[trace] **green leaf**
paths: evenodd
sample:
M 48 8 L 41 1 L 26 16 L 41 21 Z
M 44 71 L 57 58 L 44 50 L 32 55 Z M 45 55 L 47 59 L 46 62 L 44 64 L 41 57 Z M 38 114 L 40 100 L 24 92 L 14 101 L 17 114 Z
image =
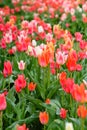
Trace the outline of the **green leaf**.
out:
M 40 94 L 43 100 L 44 98 L 45 100 L 45 88 L 41 86 L 37 80 L 36 81 L 35 77 L 33 77 L 31 73 L 28 73 L 29 76 L 33 82 L 37 84 L 37 89 L 38 89 Z
M 69 117 L 70 120 L 74 123 L 80 126 L 80 120 L 78 119 Z
M 15 113 L 17 113 L 16 105 L 15 104 L 10 98 L 6 97 L 7 102 L 10 106 L 11 104 L 12 110 L 14 110 Z M 8 108 L 7 107 L 7 109 L 8 109 Z
M 14 128 L 17 124 L 21 124 L 26 123 L 27 124 L 33 121 L 38 118 L 38 113 L 35 113 L 29 117 L 15 122 L 6 128 L 6 130 L 12 130 L 12 128 Z
M 7 102 L 7 106 L 6 113 L 7 118 L 12 118 L 14 114 L 14 111 L 17 115 L 17 110 L 15 102 L 16 100 L 14 94 L 14 88 L 11 88 L 8 93 L 7 97 L 6 98 Z
M 15 89 L 12 87 L 9 91 L 7 97 L 7 101 L 8 99 L 11 100 L 13 102 L 17 101 L 16 100 L 15 95 L 14 97 Z
M 55 119 L 54 122 L 57 122 L 55 123 L 60 124 L 61 122 L 61 120 L 57 119 Z
M 58 86 L 52 86 L 50 89 L 49 94 L 48 92 L 47 98 L 52 98 L 53 95 L 56 94 L 57 90 L 58 90 Z
M 45 88 L 38 85 L 37 88 L 38 89 L 40 94 L 43 100 L 44 98 L 45 100 Z
M 54 119 L 54 121 L 49 124 L 51 125 L 49 125 L 47 130 L 62 130 L 59 124 L 60 124 L 60 121 L 56 119 L 56 122 Z
M 42 101 L 39 99 L 37 99 L 28 95 L 27 94 L 25 98 L 31 102 L 36 106 L 34 107 L 42 108 L 41 103 L 42 105 Z
M 26 107 L 25 112 L 25 114 L 30 113 L 28 114 L 33 114 L 34 113 L 36 109 L 34 104 L 30 102 L 29 103 Z
M 57 108 L 61 108 L 61 106 L 60 102 L 56 99 L 55 100 L 51 100 L 51 105 Z

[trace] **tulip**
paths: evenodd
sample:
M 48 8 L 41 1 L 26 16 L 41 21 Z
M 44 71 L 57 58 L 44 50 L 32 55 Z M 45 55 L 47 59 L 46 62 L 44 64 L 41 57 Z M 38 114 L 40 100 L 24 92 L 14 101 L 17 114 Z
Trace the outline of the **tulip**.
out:
M 71 122 L 67 122 L 65 126 L 65 130 L 74 130 L 73 125 Z

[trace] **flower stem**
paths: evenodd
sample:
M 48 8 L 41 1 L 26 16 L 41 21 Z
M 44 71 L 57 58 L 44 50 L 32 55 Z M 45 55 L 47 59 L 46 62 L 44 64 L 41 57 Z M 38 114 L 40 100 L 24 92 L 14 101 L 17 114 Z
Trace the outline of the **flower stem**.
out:
M 46 84 L 46 77 L 45 72 L 45 68 L 43 68 L 43 84 L 44 88 Z
M 44 129 L 42 130 L 46 130 L 46 126 L 44 124 Z
M 81 119 L 81 130 L 84 130 L 84 119 Z
M 48 82 L 48 86 L 47 84 L 48 88 L 50 84 L 50 64 L 48 67 L 48 76 L 47 74 Z
M 70 109 L 72 110 L 72 98 L 70 94 Z M 72 111 L 70 113 L 71 117 L 72 115 Z
M 2 130 L 3 123 L 2 122 L 2 114 L 3 114 L 1 110 L 0 112 L 0 130 Z
M 4 78 L 3 81 L 3 90 L 4 90 L 6 82 Z

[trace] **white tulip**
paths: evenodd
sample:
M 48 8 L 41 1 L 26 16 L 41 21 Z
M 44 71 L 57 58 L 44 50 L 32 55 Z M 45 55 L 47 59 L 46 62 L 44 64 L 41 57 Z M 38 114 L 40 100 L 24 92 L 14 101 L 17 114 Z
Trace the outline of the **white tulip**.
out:
M 65 130 L 74 130 L 73 125 L 71 122 L 67 122 L 65 125 Z

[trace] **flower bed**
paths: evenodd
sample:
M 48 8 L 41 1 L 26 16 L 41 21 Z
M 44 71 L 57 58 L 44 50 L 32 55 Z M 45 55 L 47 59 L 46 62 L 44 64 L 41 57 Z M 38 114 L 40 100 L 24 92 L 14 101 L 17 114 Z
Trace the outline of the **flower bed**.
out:
M 87 130 L 87 4 L 86 0 L 37 0 L 9 0 L 7 1 L 1 1 L 0 4 L 0 130 L 57 130 Z

